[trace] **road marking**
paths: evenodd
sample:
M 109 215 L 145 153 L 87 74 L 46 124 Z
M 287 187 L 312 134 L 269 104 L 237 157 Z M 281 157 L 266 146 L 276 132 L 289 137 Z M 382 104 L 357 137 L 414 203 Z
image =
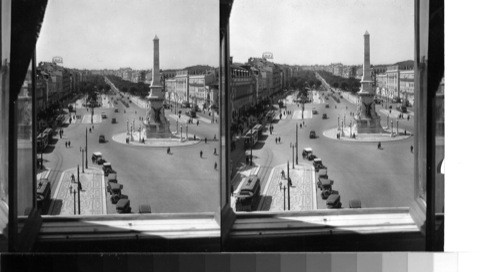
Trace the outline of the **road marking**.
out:
M 88 124 L 92 123 L 91 122 L 91 114 L 85 114 L 82 119 L 81 123 Z M 102 122 L 102 118 L 101 115 L 97 114 L 94 114 L 93 123 L 100 123 Z
M 294 110 L 294 112 L 292 116 L 292 119 L 302 119 L 302 111 L 300 110 Z M 312 111 L 310 110 L 304 110 L 304 119 L 311 119 L 312 117 Z

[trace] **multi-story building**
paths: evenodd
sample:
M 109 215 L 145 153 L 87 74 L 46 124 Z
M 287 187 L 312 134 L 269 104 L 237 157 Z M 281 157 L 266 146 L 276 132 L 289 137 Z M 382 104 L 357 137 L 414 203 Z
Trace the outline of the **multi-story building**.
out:
M 176 72 L 175 81 L 175 87 L 172 99 L 175 102 L 179 104 L 185 103 L 189 103 L 189 80 L 188 71 L 186 70 L 181 70 Z
M 254 104 L 254 97 L 255 83 L 254 78 L 252 72 L 248 69 L 236 64 L 231 64 L 231 77 L 230 102 L 231 122 L 238 117 L 241 112 L 247 110 L 250 106 Z
M 414 101 L 414 73 L 413 69 L 409 70 L 402 70 L 401 69 L 399 79 L 400 77 L 400 81 L 399 88 L 400 86 L 401 99 L 405 100 L 406 102 L 407 100 L 410 105 L 413 105 Z

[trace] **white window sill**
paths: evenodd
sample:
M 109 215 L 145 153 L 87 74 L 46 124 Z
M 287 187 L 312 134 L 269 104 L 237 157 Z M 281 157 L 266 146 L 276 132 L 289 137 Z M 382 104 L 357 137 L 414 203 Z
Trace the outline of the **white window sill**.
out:
M 220 227 L 215 218 L 215 213 L 194 213 L 190 214 L 121 214 L 101 216 L 43 216 L 43 222 L 37 240 L 41 242 L 74 241 L 83 240 L 87 241 L 98 240 L 122 240 L 131 239 L 136 240 L 145 239 L 182 239 L 205 238 L 216 238 L 220 237 Z
M 266 212 L 236 213 L 236 218 L 229 235 L 230 239 L 233 239 L 257 237 L 262 238 L 318 235 L 351 234 L 372 234 L 395 233 L 418 233 L 421 231 L 410 214 L 409 208 L 363 208 L 358 209 L 321 210 L 304 212 L 286 212 L 274 213 Z

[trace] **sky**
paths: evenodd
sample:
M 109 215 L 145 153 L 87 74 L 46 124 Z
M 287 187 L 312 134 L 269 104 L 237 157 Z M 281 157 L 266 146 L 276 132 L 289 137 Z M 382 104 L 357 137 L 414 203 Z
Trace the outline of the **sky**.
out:
M 218 66 L 219 44 L 219 8 L 217 0 L 170 0 L 166 1 L 156 0 L 50 0 L 48 4 L 37 46 L 37 61 L 51 61 L 54 56 L 59 56 L 63 58 L 63 66 L 68 68 L 91 69 L 130 67 L 134 69 L 151 69 L 153 64 L 153 38 L 157 35 L 159 39 L 160 53 L 160 69 L 178 69 L 193 65 L 203 65 Z
M 363 35 L 367 30 L 370 35 L 371 64 L 389 64 L 414 58 L 414 0 L 257 0 L 247 1 L 235 0 L 231 13 L 230 22 L 230 53 L 233 57 L 234 62 L 246 62 L 249 57 L 261 57 L 263 52 L 272 52 L 276 63 L 304 65 L 319 64 L 327 64 L 340 62 L 347 65 L 362 64 L 363 60 Z

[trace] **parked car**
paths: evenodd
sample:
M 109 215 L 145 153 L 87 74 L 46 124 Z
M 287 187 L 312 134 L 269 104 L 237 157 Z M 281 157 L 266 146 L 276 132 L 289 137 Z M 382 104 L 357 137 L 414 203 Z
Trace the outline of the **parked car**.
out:
M 115 172 L 113 173 L 109 173 L 107 177 L 108 178 L 108 182 L 112 182 L 117 183 L 117 173 Z
M 327 105 L 326 103 L 325 108 L 329 108 L 330 107 L 328 103 Z M 329 99 L 327 98 L 326 98 L 327 100 Z
M 326 203 L 327 208 L 332 209 L 337 208 L 341 208 L 342 205 L 340 201 L 340 195 L 338 194 L 333 193 L 328 196 Z
M 143 204 L 139 206 L 139 212 L 140 214 L 151 213 L 151 206 L 147 204 Z
M 313 109 L 312 112 L 312 114 L 318 114 L 318 111 L 315 109 Z
M 361 208 L 361 201 L 356 199 L 354 200 L 350 200 L 349 203 L 349 208 Z
M 105 143 L 106 142 L 105 137 L 105 136 L 101 134 L 100 136 L 99 134 L 99 143 Z
M 307 158 L 309 155 L 313 153 L 313 152 L 312 148 L 308 147 L 307 147 L 303 149 L 302 154 L 303 158 Z
M 128 199 L 121 199 L 117 201 L 116 205 L 116 209 L 118 213 L 131 213 L 130 200 Z
M 96 161 L 98 165 L 101 165 L 107 162 L 106 161 L 105 159 L 101 157 L 100 159 L 99 157 Z
M 327 170 L 325 169 L 320 169 L 317 174 L 318 178 L 318 179 L 323 178 L 328 179 Z
M 117 123 L 116 118 L 112 118 L 112 119 L 111 123 L 114 124 L 116 124 Z
M 333 181 L 327 178 L 318 178 L 317 185 L 318 188 L 323 191 L 324 190 L 330 190 L 332 189 Z
M 105 113 L 103 112 L 101 115 L 102 119 L 106 119 L 107 117 Z
M 116 107 L 114 111 L 116 113 L 118 113 L 118 109 Z M 115 103 L 116 105 L 116 100 Z
M 102 153 L 100 152 L 95 152 L 91 155 L 93 156 L 91 157 L 93 162 L 95 163 L 100 159 L 102 159 Z
M 313 165 L 315 169 L 315 170 L 317 173 L 319 169 L 326 169 L 326 165 L 325 167 L 322 163 L 322 160 L 319 158 L 315 158 L 313 161 Z
M 325 112 L 322 116 L 322 119 L 328 119 L 328 117 L 326 113 Z
M 309 136 L 309 138 L 313 139 L 316 138 L 316 132 L 313 130 L 311 130 Z

